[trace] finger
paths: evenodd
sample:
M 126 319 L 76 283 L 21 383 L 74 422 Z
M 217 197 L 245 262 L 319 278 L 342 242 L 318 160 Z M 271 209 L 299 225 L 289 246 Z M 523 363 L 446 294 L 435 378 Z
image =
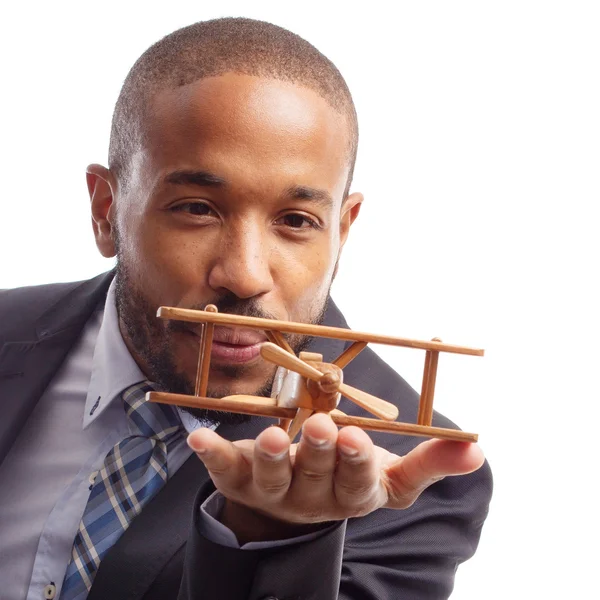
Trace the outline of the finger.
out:
M 280 500 L 285 496 L 290 485 L 292 474 L 292 470 L 289 453 L 290 441 L 286 432 L 278 427 L 269 427 L 258 436 L 254 445 L 253 474 L 254 488 L 258 498 L 262 498 L 266 504 Z
M 427 487 L 446 476 L 465 474 L 475 471 L 484 463 L 484 456 L 478 445 L 465 442 L 455 442 L 435 439 L 420 444 L 405 456 L 386 466 L 384 470 L 385 477 L 384 482 L 389 494 L 389 500 L 386 506 L 391 507 L 404 508 L 411 505 Z
M 296 452 L 293 480 L 291 491 L 299 508 L 303 511 L 304 517 L 318 520 L 326 504 L 332 497 L 332 484 L 337 458 L 336 444 L 338 433 L 337 427 L 328 415 L 320 413 L 312 416 L 303 424 L 302 436 Z
M 337 446 L 339 459 L 335 475 L 335 484 L 334 491 L 339 504 L 356 515 L 363 514 L 372 510 L 384 500 L 379 489 L 379 470 L 376 463 L 373 443 L 367 434 L 357 427 L 350 426 L 344 428 L 339 431 Z
M 212 430 L 205 428 L 200 428 L 191 433 L 186 440 L 188 444 L 207 468 L 213 482 L 219 491 L 228 497 L 236 496 L 240 489 L 247 485 L 251 478 L 251 471 L 248 462 L 243 456 L 243 451 L 231 442 L 222 438 Z

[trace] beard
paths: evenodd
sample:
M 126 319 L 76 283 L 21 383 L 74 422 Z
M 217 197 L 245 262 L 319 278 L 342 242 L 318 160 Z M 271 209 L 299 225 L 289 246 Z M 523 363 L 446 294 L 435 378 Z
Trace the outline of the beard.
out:
M 136 354 L 136 360 L 148 378 L 159 390 L 186 395 L 195 395 L 195 382 L 189 375 L 178 368 L 175 354 L 169 342 L 175 332 L 188 330 L 184 322 L 173 320 L 163 321 L 156 316 L 158 306 L 154 305 L 137 285 L 122 256 L 118 252 L 115 281 L 116 305 L 120 323 L 124 328 L 124 332 Z M 208 304 L 215 304 L 219 312 L 270 319 L 276 318 L 261 308 L 256 299 L 241 299 L 230 292 L 201 303 L 179 308 L 202 310 Z M 221 423 L 242 423 L 251 419 L 248 415 L 197 408 L 179 407 L 200 419 L 207 419 Z M 243 379 L 244 375 L 251 367 L 244 365 L 212 365 L 210 370 L 217 370 L 232 381 Z M 291 334 L 285 337 L 296 355 L 307 347 L 312 340 L 311 336 Z M 247 393 L 252 395 L 269 397 L 275 373 L 274 368 L 271 374 L 260 387 Z M 308 322 L 312 324 L 322 324 L 325 315 L 329 294 L 326 294 L 324 302 L 315 315 Z M 231 394 L 227 386 L 213 387 L 209 386 L 206 396 L 220 398 Z

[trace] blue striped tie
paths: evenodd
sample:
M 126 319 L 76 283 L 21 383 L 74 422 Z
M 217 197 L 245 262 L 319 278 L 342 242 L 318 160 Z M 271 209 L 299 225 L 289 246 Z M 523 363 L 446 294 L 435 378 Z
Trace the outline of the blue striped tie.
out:
M 145 402 L 145 393 L 153 389 L 149 382 L 141 382 L 125 390 L 122 395 L 131 435 L 114 446 L 107 455 L 94 484 L 75 539 L 70 563 L 67 569 L 60 597 L 61 600 L 83 600 L 87 597 L 102 558 L 128 527 L 131 522 L 141 511 L 143 507 L 159 490 L 167 480 L 167 449 L 175 442 L 181 439 L 184 432 L 175 409 L 171 406 Z

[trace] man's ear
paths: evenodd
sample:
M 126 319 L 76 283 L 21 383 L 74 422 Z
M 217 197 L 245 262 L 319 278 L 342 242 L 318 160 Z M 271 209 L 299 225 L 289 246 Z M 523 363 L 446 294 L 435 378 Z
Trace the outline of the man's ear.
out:
M 340 221 L 340 252 L 347 239 L 351 225 L 354 222 L 358 215 L 364 198 L 363 194 L 356 192 L 347 196 L 342 205 Z
M 91 202 L 92 224 L 97 247 L 102 255 L 107 258 L 114 257 L 117 252 L 115 240 L 115 211 L 114 194 L 116 189 L 114 177 L 108 169 L 98 164 L 92 164 L 87 167 L 86 174 L 87 184 Z

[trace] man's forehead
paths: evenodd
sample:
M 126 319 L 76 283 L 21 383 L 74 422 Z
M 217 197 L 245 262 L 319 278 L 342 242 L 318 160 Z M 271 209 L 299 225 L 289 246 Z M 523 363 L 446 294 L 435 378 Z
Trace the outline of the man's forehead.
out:
M 332 140 L 342 153 L 350 144 L 350 128 L 346 116 L 336 109 L 314 90 L 303 85 L 273 78 L 228 72 L 221 75 L 204 78 L 183 86 L 159 90 L 150 101 L 148 116 L 150 127 L 163 133 L 184 127 L 190 131 L 197 129 L 210 132 L 215 127 L 220 135 L 242 135 L 257 136 L 266 135 L 287 137 L 294 135 L 308 138 L 323 135 Z
M 201 168 L 219 176 L 230 177 L 230 167 L 239 166 L 238 172 L 243 171 L 270 174 L 287 170 L 291 173 L 313 175 L 324 182 L 317 187 L 339 188 L 339 179 L 346 179 L 348 171 L 348 130 L 343 116 L 311 89 L 272 79 L 228 73 L 220 76 L 207 78 L 179 88 L 162 91 L 156 95 L 147 124 L 142 153 L 152 164 L 153 177 L 163 176 L 173 171 Z M 229 173 L 222 172 L 223 165 Z

